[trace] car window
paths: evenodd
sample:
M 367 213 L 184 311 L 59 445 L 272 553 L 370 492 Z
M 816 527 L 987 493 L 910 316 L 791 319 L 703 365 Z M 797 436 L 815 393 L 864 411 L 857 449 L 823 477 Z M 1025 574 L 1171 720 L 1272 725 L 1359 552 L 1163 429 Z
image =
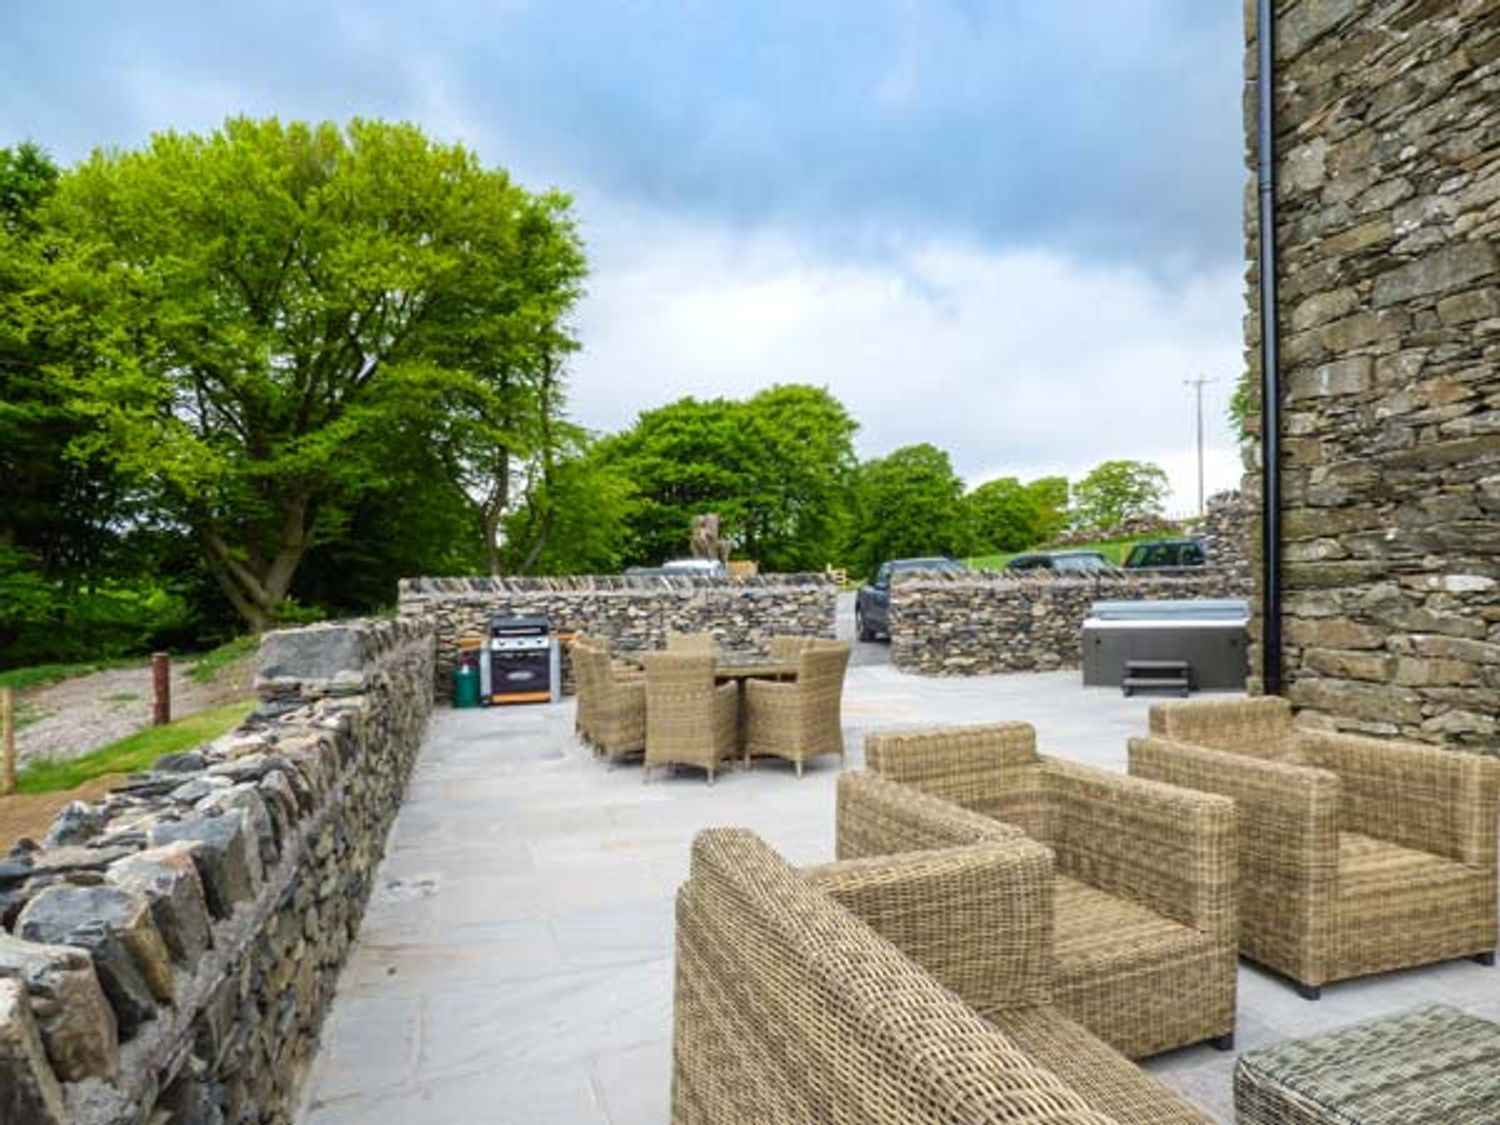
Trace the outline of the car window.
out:
M 1205 560 L 1205 554 L 1201 545 L 1194 543 L 1184 545 L 1182 556 L 1182 562 L 1186 565 L 1195 565 L 1202 564 Z
M 1052 566 L 1051 560 L 1036 556 L 1023 556 L 1014 559 L 1008 564 L 1008 568 L 1021 570 L 1040 569 L 1046 569 Z
M 878 587 L 884 587 L 889 585 L 891 570 L 891 565 L 889 563 L 879 566 L 872 584 Z

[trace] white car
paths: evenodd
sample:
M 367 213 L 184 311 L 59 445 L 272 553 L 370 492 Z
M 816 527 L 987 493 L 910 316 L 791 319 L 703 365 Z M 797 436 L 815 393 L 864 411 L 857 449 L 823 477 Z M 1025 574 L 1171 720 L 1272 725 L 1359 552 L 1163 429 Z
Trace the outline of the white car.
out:
M 661 573 L 671 576 L 693 576 L 707 578 L 727 578 L 728 572 L 725 563 L 715 559 L 686 558 L 666 561 L 660 568 Z

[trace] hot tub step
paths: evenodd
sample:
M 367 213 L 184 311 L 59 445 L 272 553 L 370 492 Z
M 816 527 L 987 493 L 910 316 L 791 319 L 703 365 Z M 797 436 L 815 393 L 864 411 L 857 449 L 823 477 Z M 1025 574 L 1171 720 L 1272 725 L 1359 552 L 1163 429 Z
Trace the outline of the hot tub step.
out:
M 1170 692 L 1186 696 L 1191 692 L 1191 667 L 1187 661 L 1173 660 L 1129 660 L 1125 666 L 1125 675 L 1122 679 L 1122 693 L 1128 696 L 1138 692 Z

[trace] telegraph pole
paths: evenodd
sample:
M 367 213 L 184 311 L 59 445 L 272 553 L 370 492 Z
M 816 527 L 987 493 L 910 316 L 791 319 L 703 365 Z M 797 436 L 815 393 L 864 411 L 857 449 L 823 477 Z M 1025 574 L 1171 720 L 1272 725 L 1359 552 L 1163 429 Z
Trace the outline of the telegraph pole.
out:
M 1196 443 L 1197 465 L 1198 514 L 1200 519 L 1205 513 L 1204 478 L 1204 440 L 1203 417 L 1203 387 L 1219 380 L 1206 378 L 1200 374 L 1195 378 L 1183 380 L 1184 385 L 1193 387 L 1195 393 L 1196 407 Z

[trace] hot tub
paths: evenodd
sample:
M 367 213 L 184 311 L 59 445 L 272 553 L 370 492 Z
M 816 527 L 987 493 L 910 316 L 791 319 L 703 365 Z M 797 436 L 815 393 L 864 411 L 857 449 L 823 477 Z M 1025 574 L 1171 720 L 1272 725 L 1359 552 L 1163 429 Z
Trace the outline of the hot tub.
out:
M 1121 686 L 1128 661 L 1183 661 L 1188 665 L 1192 690 L 1243 690 L 1248 672 L 1248 603 L 1243 600 L 1204 600 L 1168 601 L 1111 601 L 1094 603 L 1083 625 L 1081 659 L 1084 686 Z

